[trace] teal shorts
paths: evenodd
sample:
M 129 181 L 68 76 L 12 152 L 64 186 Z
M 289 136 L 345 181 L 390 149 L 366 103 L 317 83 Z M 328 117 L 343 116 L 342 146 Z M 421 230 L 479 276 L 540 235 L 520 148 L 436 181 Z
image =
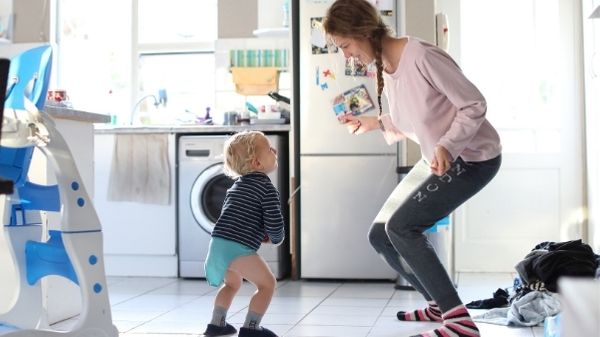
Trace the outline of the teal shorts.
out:
M 204 266 L 207 283 L 211 286 L 218 287 L 223 283 L 226 272 L 232 262 L 239 257 L 257 254 L 255 250 L 235 241 L 225 239 L 218 237 L 212 237 L 209 246 L 209 251 Z

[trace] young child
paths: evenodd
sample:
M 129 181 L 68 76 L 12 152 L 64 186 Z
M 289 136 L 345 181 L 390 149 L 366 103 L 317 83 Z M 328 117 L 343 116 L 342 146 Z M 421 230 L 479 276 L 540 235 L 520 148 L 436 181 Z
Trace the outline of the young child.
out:
M 227 192 L 221 213 L 213 231 L 208 254 L 205 264 L 206 279 L 211 286 L 220 287 L 216 296 L 212 320 L 203 335 L 210 336 L 232 335 L 237 332 L 235 328 L 226 322 L 226 314 L 244 278 L 255 285 L 257 289 L 251 299 L 245 322 L 239 333 L 239 337 L 277 337 L 272 331 L 260 326 L 260 322 L 269 305 L 276 286 L 276 279 L 266 263 L 257 253 L 262 241 L 278 245 L 284 240 L 284 223 L 281 211 L 279 194 L 267 175 L 277 168 L 277 154 L 263 133 L 256 131 L 246 131 L 234 135 L 225 142 L 224 151 L 225 160 L 224 173 L 236 180 Z

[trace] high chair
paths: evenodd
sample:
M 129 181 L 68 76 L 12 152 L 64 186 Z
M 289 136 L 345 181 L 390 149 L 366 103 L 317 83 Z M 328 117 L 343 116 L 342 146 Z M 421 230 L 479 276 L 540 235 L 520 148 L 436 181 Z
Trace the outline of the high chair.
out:
M 88 336 L 108 337 L 117 336 L 118 332 L 112 322 L 104 269 L 101 226 L 90 197 L 87 193 L 68 146 L 49 115 L 38 112 L 44 106 L 50 71 L 51 46 L 43 46 L 26 51 L 11 61 L 4 115 L 0 154 L 0 176 L 14 181 L 15 193 L 9 196 L 0 196 L 0 215 L 9 251 L 18 275 L 18 291 L 12 302 L 11 309 L 0 315 L 0 336 Z M 44 320 L 40 279 L 50 275 L 61 276 L 79 285 L 82 302 L 82 310 L 75 326 L 70 331 L 62 332 L 51 330 Z M 34 184 L 26 180 L 34 145 L 44 154 L 56 175 L 57 186 L 45 186 Z M 50 231 L 48 241 L 41 240 L 46 235 L 40 222 L 39 210 L 61 211 L 60 230 Z

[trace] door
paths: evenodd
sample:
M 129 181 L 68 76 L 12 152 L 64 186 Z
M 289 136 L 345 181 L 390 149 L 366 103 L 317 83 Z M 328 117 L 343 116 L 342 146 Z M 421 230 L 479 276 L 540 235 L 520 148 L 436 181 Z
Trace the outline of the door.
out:
M 600 125 L 600 117 L 598 112 L 600 111 L 600 18 L 589 19 L 590 14 L 600 5 L 600 0 L 584 0 L 582 3 L 584 39 L 584 63 L 586 125 L 587 171 L 588 211 L 589 239 L 595 251 L 600 250 L 600 134 L 598 126 Z
M 488 102 L 488 118 L 499 131 L 503 145 L 503 165 L 496 178 L 481 192 L 455 212 L 455 251 L 457 271 L 514 271 L 514 266 L 539 242 L 580 238 L 583 234 L 584 217 L 582 129 L 581 56 L 579 41 L 580 9 L 578 1 L 562 0 L 462 0 L 461 7 L 460 63 L 465 73 L 482 91 Z
M 300 155 L 311 154 L 325 155 L 332 154 L 395 154 L 397 149 L 393 146 L 388 146 L 379 132 L 372 132 L 359 136 L 349 134 L 345 127 L 338 122 L 334 109 L 334 101 L 338 100 L 342 94 L 348 95 L 348 91 L 364 85 L 370 99 L 362 96 L 362 105 L 366 114 L 377 114 L 377 99 L 374 78 L 363 76 L 352 76 L 346 75 L 346 68 L 343 54 L 335 48 L 316 48 L 319 43 L 325 43 L 325 38 L 318 22 L 325 14 L 331 3 L 310 1 L 300 1 L 299 33 L 300 45 L 299 55 L 300 72 L 296 74 L 299 82 L 301 102 L 300 107 Z M 387 110 L 387 104 L 384 100 L 383 107 Z
M 301 156 L 302 187 L 301 202 L 301 278 L 394 279 L 397 274 L 381 259 L 370 245 L 367 236 L 371 224 L 384 202 L 397 184 L 396 163 L 396 156 L 348 156 Z

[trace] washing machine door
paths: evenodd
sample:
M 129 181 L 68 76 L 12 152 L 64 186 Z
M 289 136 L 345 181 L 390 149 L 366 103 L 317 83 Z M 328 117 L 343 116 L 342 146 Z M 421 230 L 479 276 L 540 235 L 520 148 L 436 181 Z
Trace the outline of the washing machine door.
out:
M 197 224 L 205 231 L 210 234 L 212 231 L 216 222 L 220 215 L 226 192 L 233 184 L 234 180 L 223 174 L 223 163 L 217 163 L 205 169 L 196 179 L 191 189 L 190 202 L 190 206 L 194 218 Z

